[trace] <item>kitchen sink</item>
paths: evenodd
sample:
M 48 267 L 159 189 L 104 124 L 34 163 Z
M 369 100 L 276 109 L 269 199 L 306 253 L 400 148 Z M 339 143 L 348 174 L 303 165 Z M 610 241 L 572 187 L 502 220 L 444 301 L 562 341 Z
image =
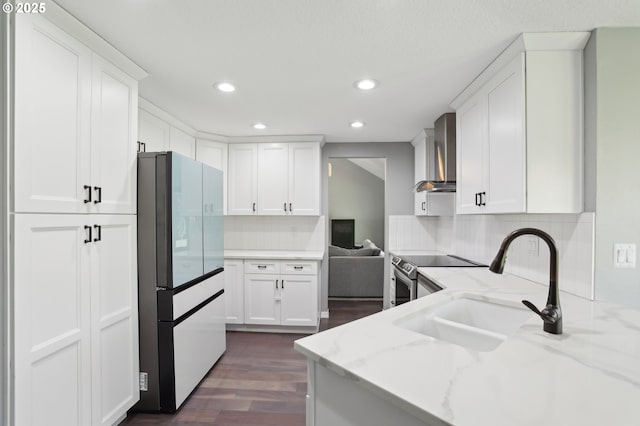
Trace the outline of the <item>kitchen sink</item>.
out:
M 531 311 L 515 302 L 489 299 L 482 299 L 465 296 L 457 298 L 443 304 L 425 309 L 398 320 L 393 324 L 401 328 L 472 349 L 485 352 L 494 350 L 511 335 L 515 333 L 525 322 L 534 316 Z

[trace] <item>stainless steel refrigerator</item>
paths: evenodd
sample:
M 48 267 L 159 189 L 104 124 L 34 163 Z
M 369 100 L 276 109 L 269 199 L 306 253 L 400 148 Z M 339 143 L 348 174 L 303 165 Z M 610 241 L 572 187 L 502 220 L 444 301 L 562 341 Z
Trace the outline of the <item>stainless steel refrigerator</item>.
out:
M 138 267 L 140 342 L 140 370 L 141 398 L 133 410 L 146 411 L 175 412 L 216 362 L 226 349 L 223 262 L 223 192 L 221 171 L 172 152 L 138 153 Z

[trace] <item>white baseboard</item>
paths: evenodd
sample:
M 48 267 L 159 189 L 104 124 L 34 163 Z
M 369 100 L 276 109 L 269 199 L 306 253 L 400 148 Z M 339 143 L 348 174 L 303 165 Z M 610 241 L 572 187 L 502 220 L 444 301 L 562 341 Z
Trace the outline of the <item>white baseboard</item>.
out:
M 325 311 L 321 311 L 320 316 L 321 319 L 328 319 L 329 317 L 329 310 Z

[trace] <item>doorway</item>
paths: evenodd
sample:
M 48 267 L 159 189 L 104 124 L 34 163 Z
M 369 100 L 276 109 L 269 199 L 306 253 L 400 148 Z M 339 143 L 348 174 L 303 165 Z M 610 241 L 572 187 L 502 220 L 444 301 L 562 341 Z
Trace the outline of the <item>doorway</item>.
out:
M 328 209 L 329 239 L 328 243 L 329 269 L 328 295 L 330 299 L 348 298 L 353 300 L 364 299 L 383 299 L 385 230 L 385 202 L 386 158 L 329 158 L 328 167 Z

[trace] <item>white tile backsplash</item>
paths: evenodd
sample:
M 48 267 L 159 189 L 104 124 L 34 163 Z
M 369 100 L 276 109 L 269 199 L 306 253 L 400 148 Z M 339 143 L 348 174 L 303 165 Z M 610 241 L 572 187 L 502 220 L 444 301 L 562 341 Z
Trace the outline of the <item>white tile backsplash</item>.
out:
M 593 269 L 594 213 L 583 213 L 575 215 L 566 214 L 490 215 L 457 215 L 454 219 L 441 217 L 438 234 L 439 238 L 446 239 L 449 231 L 451 234 L 450 241 L 438 241 L 440 247 L 450 246 L 451 250 L 440 250 L 487 264 L 491 262 L 505 236 L 515 229 L 526 227 L 538 228 L 550 234 L 556 243 L 559 256 L 559 283 L 562 290 L 587 298 L 593 299 Z M 530 240 L 538 237 L 522 236 L 513 242 L 508 252 L 505 271 L 526 279 L 546 284 L 549 278 L 549 252 L 544 242 L 538 239 L 538 255 L 529 252 Z
M 399 250 L 407 251 L 420 250 L 437 250 L 438 217 L 418 217 L 411 215 L 390 215 L 388 220 L 389 225 L 388 246 L 390 251 Z
M 225 249 L 232 250 L 291 250 L 316 251 L 326 249 L 324 241 L 325 235 L 325 216 L 226 216 L 224 222 Z
M 583 213 L 574 215 L 566 214 L 458 215 L 451 217 L 389 216 L 389 249 L 409 251 L 416 250 L 437 250 L 487 264 L 491 262 L 505 236 L 515 229 L 526 227 L 538 228 L 550 234 L 556 243 L 559 256 L 559 284 L 561 289 L 586 298 L 593 299 L 594 241 L 594 213 Z M 536 237 L 523 236 L 514 241 L 509 249 L 505 268 L 506 272 L 547 285 L 549 277 L 549 251 L 544 242 Z M 531 240 L 539 242 L 537 254 L 530 253 Z

